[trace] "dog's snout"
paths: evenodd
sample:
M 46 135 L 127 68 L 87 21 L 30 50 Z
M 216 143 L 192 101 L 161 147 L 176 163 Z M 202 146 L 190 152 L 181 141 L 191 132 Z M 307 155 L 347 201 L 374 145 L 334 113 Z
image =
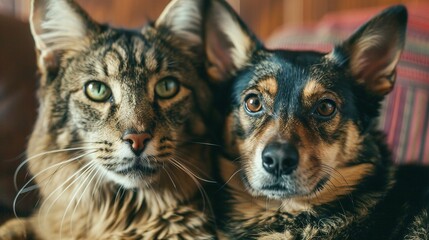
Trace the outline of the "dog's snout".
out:
M 264 169 L 269 173 L 275 175 L 287 175 L 293 172 L 297 168 L 299 160 L 299 155 L 297 149 L 292 145 L 288 143 L 272 142 L 267 145 L 264 149 L 262 153 L 262 164 Z

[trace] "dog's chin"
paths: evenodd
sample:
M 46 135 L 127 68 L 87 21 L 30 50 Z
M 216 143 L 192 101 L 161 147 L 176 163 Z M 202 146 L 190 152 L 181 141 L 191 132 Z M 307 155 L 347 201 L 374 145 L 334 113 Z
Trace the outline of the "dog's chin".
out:
M 328 181 L 328 177 L 323 177 L 315 183 L 311 184 L 305 181 L 294 180 L 290 179 L 286 180 L 282 179 L 282 180 L 259 182 L 261 181 L 251 182 L 247 181 L 247 178 L 243 181 L 247 187 L 250 193 L 254 196 L 261 197 L 265 197 L 270 199 L 279 200 L 284 200 L 294 198 L 307 197 L 313 195 L 322 189 Z
M 253 188 L 249 191 L 253 194 L 252 195 L 260 197 L 260 196 L 265 197 L 271 199 L 279 200 L 283 200 L 292 198 L 305 195 L 308 194 L 300 189 L 294 188 L 290 188 L 279 185 L 269 185 L 259 188 Z

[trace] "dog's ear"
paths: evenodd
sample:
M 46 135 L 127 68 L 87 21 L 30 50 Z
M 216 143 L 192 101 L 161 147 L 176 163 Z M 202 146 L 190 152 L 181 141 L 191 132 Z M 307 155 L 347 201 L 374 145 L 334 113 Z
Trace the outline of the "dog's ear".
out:
M 155 27 L 160 31 L 165 30 L 171 33 L 169 41 L 177 47 L 181 49 L 183 53 L 187 53 L 195 57 L 196 52 L 201 57 L 203 53 L 203 15 L 206 3 L 205 0 L 173 0 L 168 4 L 155 23 Z
M 393 88 L 396 77 L 396 67 L 402 51 L 404 47 L 407 21 L 407 11 L 404 6 L 398 5 L 385 10 L 373 18 L 361 27 L 347 40 L 339 46 L 336 47 L 332 54 L 333 58 L 343 63 L 348 65 L 352 74 L 359 84 L 363 84 L 370 93 L 380 96 L 383 96 L 391 91 Z
M 236 71 L 242 69 L 248 62 L 253 52 L 258 48 L 262 47 L 262 45 L 251 31 L 246 26 L 235 11 L 223 0 L 213 0 L 209 2 L 205 15 L 204 35 L 205 41 L 205 49 L 207 61 L 207 71 L 211 78 L 217 81 L 222 81 L 227 80 L 234 75 Z
M 70 55 L 76 52 L 84 50 L 89 45 L 89 33 L 96 25 L 78 5 L 71 0 L 33 0 L 31 8 L 30 21 L 31 30 L 39 56 L 38 61 L 39 66 L 42 71 L 57 68 L 61 57 L 66 54 Z

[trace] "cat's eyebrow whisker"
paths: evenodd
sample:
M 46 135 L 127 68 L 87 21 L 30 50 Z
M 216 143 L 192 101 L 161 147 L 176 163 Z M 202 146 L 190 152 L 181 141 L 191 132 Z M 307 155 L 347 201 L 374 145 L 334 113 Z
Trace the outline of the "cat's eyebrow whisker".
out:
M 40 153 L 32 156 L 28 158 L 18 165 L 17 169 L 15 170 L 14 177 L 14 183 L 15 189 L 18 189 L 17 182 L 17 176 L 22 167 L 31 160 L 45 155 L 57 153 L 67 152 L 79 150 L 93 150 L 98 149 L 95 147 L 77 147 L 73 148 L 70 148 L 53 150 Z

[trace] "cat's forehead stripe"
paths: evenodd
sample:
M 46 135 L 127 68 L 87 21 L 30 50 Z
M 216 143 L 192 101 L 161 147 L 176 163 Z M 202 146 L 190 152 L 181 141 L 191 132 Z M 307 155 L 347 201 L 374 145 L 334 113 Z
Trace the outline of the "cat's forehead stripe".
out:
M 127 50 L 126 43 L 123 41 L 119 40 L 119 41 L 112 44 L 112 50 L 114 50 L 118 53 L 118 57 L 123 61 L 128 58 L 128 54 L 126 48 Z
M 152 72 L 156 72 L 159 68 L 159 64 L 157 58 L 155 48 L 152 48 L 147 51 L 145 59 L 145 66 L 148 70 L 148 71 Z
M 141 38 L 137 37 L 133 37 L 131 42 L 133 43 L 133 49 L 134 47 L 133 53 L 134 51 L 134 59 L 135 59 L 137 64 L 140 65 L 142 64 L 143 56 L 144 56 L 144 52 L 146 49 L 145 43 Z
M 113 76 L 118 74 L 118 73 L 122 68 L 122 62 L 120 57 L 121 57 L 117 51 L 113 50 L 111 51 L 107 51 L 105 54 L 103 63 L 104 65 L 104 71 L 107 76 Z

